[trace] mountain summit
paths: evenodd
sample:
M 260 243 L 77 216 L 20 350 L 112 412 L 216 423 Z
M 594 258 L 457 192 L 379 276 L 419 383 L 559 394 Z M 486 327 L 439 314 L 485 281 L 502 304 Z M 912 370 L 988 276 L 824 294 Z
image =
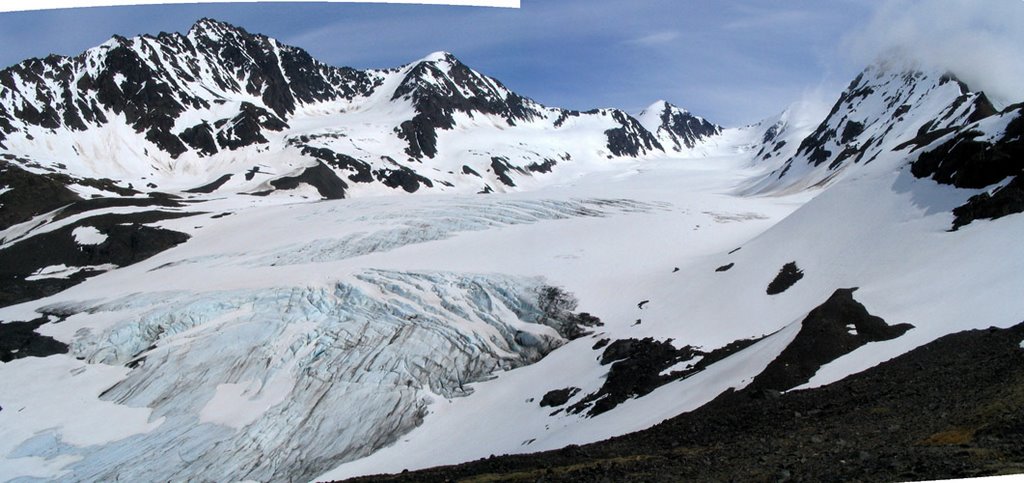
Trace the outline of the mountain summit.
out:
M 0 71 L 0 145 L 23 166 L 45 166 L 78 180 L 109 178 L 115 187 L 140 191 L 193 189 L 230 177 L 219 189 L 257 194 L 271 193 L 309 181 L 326 197 L 348 196 L 352 192 L 385 189 L 485 192 L 517 189 L 522 184 L 538 184 L 563 163 L 601 163 L 609 158 L 659 154 L 664 150 L 657 137 L 626 113 L 612 108 L 582 112 L 543 106 L 506 88 L 501 82 L 471 69 L 449 52 L 436 52 L 397 69 L 362 70 L 324 65 L 299 48 L 205 17 L 183 35 L 176 33 L 113 39 L 76 57 L 33 59 Z M 694 131 L 684 125 L 688 121 L 667 119 L 661 134 L 672 151 L 718 132 L 708 125 Z M 552 133 L 548 140 L 535 136 L 540 131 Z
M 657 136 L 662 145 L 675 152 L 679 152 L 693 147 L 702 140 L 720 133 L 722 128 L 688 112 L 663 100 L 658 100 L 640 113 L 638 119 L 644 127 Z

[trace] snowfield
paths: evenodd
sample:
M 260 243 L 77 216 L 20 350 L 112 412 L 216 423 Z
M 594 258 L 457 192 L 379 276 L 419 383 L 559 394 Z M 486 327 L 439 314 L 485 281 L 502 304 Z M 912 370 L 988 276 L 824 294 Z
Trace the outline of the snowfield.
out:
M 441 52 L 397 69 L 363 72 L 325 67 L 299 50 L 205 19 L 188 34 L 113 40 L 76 58 L 49 59 L 36 80 L 27 68 L 0 71 L 0 115 L 47 108 L 35 95 L 63 89 L 57 69 L 96 79 L 96 92 L 82 88 L 79 106 L 62 106 L 65 120 L 84 115 L 81 129 L 26 117 L 0 133 L 5 214 L 0 232 L 0 281 L 9 292 L 0 298 L 0 476 L 6 481 L 328 480 L 559 448 L 637 431 L 703 405 L 728 390 L 747 387 L 798 341 L 810 313 L 842 289 L 890 327 L 907 323 L 891 337 L 871 339 L 853 321 L 839 326 L 854 348 L 812 367 L 813 374 L 779 391 L 827 385 L 949 334 L 973 328 L 1008 327 L 1024 320 L 1022 207 L 1013 206 L 1020 160 L 1007 155 L 1021 143 L 1022 109 L 1012 106 L 999 114 L 986 98 L 950 76 L 873 66 L 849 86 L 830 113 L 815 117 L 799 107 L 749 127 L 723 129 L 660 100 L 636 118 L 612 108 L 579 113 L 535 104 Z M 136 81 L 113 67 L 113 51 L 162 76 L 146 88 L 172 87 L 181 112 L 152 126 L 140 126 L 101 99 L 130 104 L 138 99 L 118 96 Z M 213 44 L 242 38 L 265 72 L 226 62 Z M 620 368 L 644 357 L 663 358 L 625 375 Z M 191 52 L 191 64 L 176 62 L 178 48 Z M 53 199 L 22 195 L 33 188 Z
M 858 177 L 826 189 L 783 196 L 741 197 L 733 191 L 762 168 L 750 166 L 743 132 L 727 131 L 722 155 L 703 158 L 641 160 L 557 186 L 514 194 L 369 198 L 256 206 L 223 198 L 204 202 L 233 215 L 215 219 L 202 215 L 159 222 L 162 227 L 191 233 L 189 242 L 134 265 L 107 272 L 50 298 L 2 309 L 4 320 L 29 320 L 39 311 L 68 317 L 38 331 L 70 344 L 70 353 L 4 364 L 2 413 L 9 475 L 94 479 L 186 478 L 197 471 L 216 479 L 328 479 L 458 462 L 496 454 L 545 450 L 638 430 L 707 402 L 726 389 L 743 387 L 787 346 L 804 315 L 837 288 L 859 287 L 856 298 L 888 322 L 910 322 L 916 328 L 892 341 L 870 344 L 822 368 L 808 386 L 830 383 L 955 330 L 1018 323 L 1024 311 L 1014 292 L 1024 260 L 1006 255 L 1002 241 L 1024 235 L 1019 222 L 983 222 L 950 234 L 951 209 L 973 193 L 910 178 L 898 162 L 875 162 Z M 672 382 L 596 417 L 553 412 L 536 404 L 548 390 L 581 387 L 576 399 L 600 387 L 607 370 L 592 347 L 600 339 L 655 337 L 712 350 L 736 340 L 768 336 L 687 379 Z M 539 320 L 538 288 L 557 285 L 578 299 L 576 310 L 596 314 L 604 323 L 592 335 L 569 341 Z M 78 437 L 84 426 L 103 424 L 84 410 L 52 417 L 66 391 L 91 395 L 96 411 L 124 411 L 116 432 L 91 439 Z M 763 291 L 782 265 L 795 260 L 806 275 L 785 293 L 771 297 Z M 105 368 L 121 368 L 84 381 L 74 373 Z M 157 465 L 130 465 L 143 454 Z

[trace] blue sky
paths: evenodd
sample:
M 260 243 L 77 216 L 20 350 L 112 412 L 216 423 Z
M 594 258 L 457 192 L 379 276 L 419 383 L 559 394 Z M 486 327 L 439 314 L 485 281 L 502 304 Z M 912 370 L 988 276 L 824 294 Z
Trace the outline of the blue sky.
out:
M 25 58 L 55 53 L 72 56 L 117 34 L 127 36 L 164 31 L 185 32 L 194 21 L 207 15 L 303 48 L 325 63 L 361 68 L 399 66 L 437 50 L 448 50 L 473 68 L 497 78 L 516 91 L 545 104 L 570 108 L 617 107 L 636 112 L 657 99 L 666 99 L 723 125 L 740 125 L 775 114 L 802 97 L 830 102 L 863 66 L 864 55 L 851 55 L 851 46 L 861 51 L 880 48 L 867 41 L 890 29 L 879 17 L 904 12 L 896 4 L 913 2 L 861 0 L 794 0 L 783 2 L 755 0 L 716 2 L 681 0 L 608 1 L 602 0 L 523 0 L 520 9 L 410 5 L 300 3 L 206 4 L 92 8 L 31 12 L 0 13 L 0 66 L 10 65 Z

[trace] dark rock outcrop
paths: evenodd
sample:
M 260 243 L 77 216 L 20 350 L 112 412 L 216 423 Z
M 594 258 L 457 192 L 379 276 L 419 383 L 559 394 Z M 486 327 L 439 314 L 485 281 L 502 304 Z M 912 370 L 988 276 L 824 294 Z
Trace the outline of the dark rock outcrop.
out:
M 540 407 L 556 407 L 561 406 L 568 402 L 569 399 L 580 391 L 580 388 L 574 387 L 568 387 L 561 389 L 553 390 L 548 392 L 544 395 L 539 403 Z
M 27 221 L 33 217 L 82 199 L 66 186 L 72 181 L 69 177 L 54 175 L 38 175 L 25 170 L 8 161 L 0 161 L 0 188 L 4 188 L 0 194 L 0 229 L 5 229 L 15 224 Z
M 622 127 L 606 130 L 607 146 L 612 155 L 626 157 L 636 157 L 651 151 L 664 151 L 663 147 L 657 139 L 634 118 L 619 110 L 611 110 L 611 118 Z
M 767 295 L 775 295 L 783 292 L 792 286 L 803 277 L 803 271 L 798 268 L 795 262 L 789 262 L 784 265 L 776 276 L 769 284 L 766 290 Z
M 333 170 L 321 162 L 319 162 L 315 165 L 305 169 L 299 174 L 295 176 L 284 177 L 273 180 L 269 183 L 275 188 L 281 190 L 288 190 L 297 188 L 301 184 L 306 184 L 315 188 L 324 199 L 340 199 L 344 198 L 348 185 L 335 174 Z
M 646 395 L 665 384 L 690 377 L 716 362 L 755 343 L 758 339 L 739 340 L 707 353 L 689 345 L 676 349 L 671 340 L 657 341 L 652 338 L 639 339 L 619 339 L 605 346 L 598 343 L 594 348 L 605 347 L 599 363 L 611 366 L 601 389 L 587 395 L 566 410 L 571 413 L 585 413 L 590 417 L 609 411 L 629 399 Z M 669 371 L 675 364 L 700 358 L 684 367 Z
M 977 140 L 985 133 L 972 129 L 965 129 L 940 145 L 920 154 L 917 160 L 911 164 L 912 173 L 919 178 L 929 177 L 939 183 L 952 185 L 961 188 L 982 188 L 999 182 L 1010 176 L 1015 176 L 1024 172 L 1024 105 L 1016 105 L 1007 109 L 1002 115 L 1014 117 L 1007 125 L 1003 135 L 993 142 Z
M 196 213 L 180 213 L 156 211 L 147 211 L 129 214 L 105 214 L 82 218 L 69 225 L 22 240 L 0 250 L 0 307 L 51 295 L 74 285 L 100 272 L 92 270 L 81 270 L 66 278 L 46 278 L 35 280 L 25 280 L 42 268 L 61 265 L 76 267 L 103 265 L 127 266 L 138 262 L 186 241 L 190 236 L 180 232 L 147 226 L 146 224 L 162 220 L 191 216 Z M 76 242 L 72 231 L 81 227 L 92 227 L 105 236 L 105 240 L 95 245 L 82 245 Z
M 0 322 L 0 363 L 6 362 L 25 357 L 45 357 L 50 355 L 67 353 L 70 349 L 67 345 L 48 336 L 44 336 L 36 332 L 38 328 L 49 321 L 49 317 L 44 315 L 34 320 L 25 322 Z
M 229 174 L 225 174 L 212 182 L 202 186 L 186 190 L 184 191 L 187 193 L 211 193 L 219 188 L 232 178 L 233 175 Z
M 869 314 L 863 305 L 854 300 L 852 294 L 856 289 L 837 289 L 830 298 L 810 312 L 801 323 L 801 328 L 796 337 L 787 347 L 747 388 L 751 391 L 784 391 L 807 382 L 821 366 L 851 352 L 864 344 L 892 339 L 900 336 L 913 327 L 908 324 L 889 325 L 879 317 Z

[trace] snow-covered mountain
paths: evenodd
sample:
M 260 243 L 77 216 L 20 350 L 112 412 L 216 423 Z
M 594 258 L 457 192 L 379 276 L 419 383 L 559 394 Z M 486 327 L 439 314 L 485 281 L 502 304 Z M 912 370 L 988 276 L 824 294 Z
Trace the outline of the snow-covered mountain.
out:
M 794 109 L 749 127 L 722 128 L 660 100 L 635 118 L 615 108 L 580 112 L 542 106 L 440 52 L 397 69 L 360 71 L 323 65 L 297 49 L 219 22 L 203 19 L 187 33 L 115 39 L 76 58 L 29 60 L 0 73 L 0 474 L 9 479 L 112 480 L 310 480 L 390 472 L 586 443 L 650 427 L 738 388 L 772 395 L 832 383 L 951 333 L 990 326 L 1008 327 L 1024 320 L 1020 290 L 1024 259 L 1014 249 L 1024 230 L 1021 180 L 1024 122 L 1021 104 L 998 110 L 950 73 L 875 65 L 856 78 L 824 119 L 810 121 Z
M 994 114 L 995 109 L 983 93 L 973 92 L 950 73 L 929 73 L 895 64 L 882 63 L 867 68 L 852 81 L 836 102 L 828 115 L 809 136 L 802 139 L 795 152 L 773 172 L 774 176 L 765 177 L 750 188 L 751 192 L 775 192 L 787 189 L 798 190 L 828 182 L 857 166 L 870 164 L 883 153 L 925 143 L 966 124 Z M 774 126 L 765 132 L 765 146 L 759 156 L 765 161 L 786 145 L 782 140 L 775 140 Z
M 324 198 L 338 198 L 353 192 L 388 192 L 394 189 L 460 192 L 505 191 L 521 185 L 540 185 L 551 171 L 588 171 L 588 167 L 561 167 L 664 151 L 660 141 L 628 114 L 612 108 L 582 112 L 545 107 L 504 87 L 500 82 L 470 69 L 449 53 L 439 52 L 396 69 L 363 71 L 327 66 L 299 49 L 215 20 L 203 19 L 186 33 L 129 38 L 117 37 L 74 58 L 56 56 L 29 60 L 0 72 L 0 145 L 25 167 L 71 176 L 75 192 L 89 187 L 107 196 L 111 193 L 196 190 L 264 194 L 305 183 L 314 186 Z M 671 123 L 684 122 L 673 117 L 666 132 L 690 143 L 716 132 L 706 121 L 697 131 Z
M 654 133 L 661 145 L 668 150 L 678 152 L 695 147 L 700 142 L 705 139 L 721 133 L 722 128 L 702 118 L 660 99 L 638 114 L 638 120 L 649 132 Z

